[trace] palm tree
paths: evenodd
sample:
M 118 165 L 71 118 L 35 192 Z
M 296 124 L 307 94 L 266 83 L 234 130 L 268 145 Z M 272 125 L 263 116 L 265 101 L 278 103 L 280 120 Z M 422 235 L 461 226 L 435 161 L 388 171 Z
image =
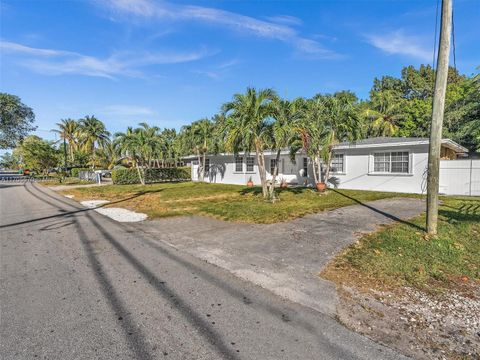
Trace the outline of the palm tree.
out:
M 247 88 L 245 94 L 235 94 L 232 101 L 225 103 L 222 108 L 223 113 L 226 117 L 223 123 L 223 127 L 222 132 L 225 136 L 225 145 L 235 153 L 239 151 L 244 151 L 247 153 L 254 149 L 256 153 L 260 176 L 263 196 L 268 198 L 264 152 L 270 143 L 270 130 L 274 109 L 271 102 L 276 98 L 276 93 L 270 89 L 257 90 L 253 88 Z
M 301 116 L 294 122 L 293 126 L 294 130 L 298 137 L 295 141 L 292 142 L 291 151 L 292 155 L 302 148 L 310 159 L 313 165 L 313 172 L 315 183 L 320 183 L 322 171 L 321 165 L 323 141 L 322 140 L 325 118 L 325 114 L 323 98 L 318 96 L 313 99 L 307 100 L 299 99 L 297 100 L 299 109 Z
M 206 154 L 212 149 L 213 145 L 213 134 L 215 133 L 214 124 L 210 120 L 205 118 L 192 123 L 187 132 L 187 139 L 189 146 L 196 154 L 198 158 L 199 164 L 199 180 L 203 182 L 205 174 L 206 158 Z
M 275 200 L 275 195 L 274 190 L 276 179 L 278 175 L 278 166 L 280 159 L 281 150 L 290 146 L 292 143 L 295 134 L 294 129 L 295 129 L 294 125 L 296 120 L 300 118 L 301 110 L 303 104 L 301 100 L 296 100 L 292 102 L 287 100 L 283 100 L 277 97 L 273 102 L 273 113 L 272 115 L 275 120 L 271 126 L 271 146 L 272 150 L 276 151 L 276 159 L 271 181 L 268 188 L 269 192 L 269 197 L 272 201 Z
M 356 113 L 354 105 L 347 99 L 343 97 L 338 97 L 336 95 L 323 97 L 324 119 L 322 126 L 322 156 L 325 166 L 325 172 L 324 181 L 326 184 L 329 180 L 333 150 L 334 146 L 340 142 L 346 140 L 351 141 L 358 138 L 360 129 L 360 123 Z
M 104 124 L 99 120 L 93 116 L 87 116 L 79 121 L 80 125 L 80 139 L 83 143 L 84 149 L 90 152 L 92 160 L 91 160 L 93 168 L 95 168 L 96 156 L 96 150 L 98 147 L 102 147 L 108 143 L 110 134 L 106 129 Z
M 137 170 L 139 178 L 140 184 L 145 185 L 145 176 L 143 169 L 141 169 L 141 164 L 144 157 L 143 151 L 145 147 L 145 143 L 144 132 L 139 129 L 133 129 L 132 127 L 128 127 L 125 133 L 118 132 L 114 136 L 114 141 L 117 145 L 121 154 L 126 158 L 130 160 Z
M 52 130 L 60 134 L 60 138 L 65 140 L 68 144 L 68 149 L 70 161 L 73 163 L 75 159 L 75 152 L 78 147 L 78 136 L 79 124 L 76 120 L 70 119 L 61 119 L 61 123 L 56 123 L 58 129 Z
M 368 108 L 364 111 L 363 115 L 371 122 L 369 132 L 371 136 L 395 136 L 398 131 L 398 122 L 403 118 L 402 109 L 403 103 L 401 99 L 397 99 L 392 91 L 386 90 L 385 91 L 374 93 L 369 104 Z

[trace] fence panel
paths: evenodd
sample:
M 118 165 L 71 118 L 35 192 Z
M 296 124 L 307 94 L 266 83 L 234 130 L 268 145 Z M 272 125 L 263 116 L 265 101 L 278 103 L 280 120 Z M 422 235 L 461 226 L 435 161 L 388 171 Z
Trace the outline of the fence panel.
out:
M 440 165 L 440 193 L 448 195 L 480 196 L 480 159 L 467 159 L 465 160 L 441 160 Z

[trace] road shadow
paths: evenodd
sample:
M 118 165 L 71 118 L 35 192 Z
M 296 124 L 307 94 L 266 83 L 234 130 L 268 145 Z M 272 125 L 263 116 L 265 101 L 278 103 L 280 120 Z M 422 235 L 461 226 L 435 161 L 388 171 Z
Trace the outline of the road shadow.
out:
M 273 306 L 268 302 L 250 297 L 247 293 L 238 289 L 190 261 L 175 254 L 165 245 L 148 237 L 137 229 L 127 224 L 117 222 L 109 218 L 104 218 L 101 224 L 94 218 L 94 214 L 86 213 L 86 217 L 108 242 L 147 280 L 162 297 L 170 302 L 194 327 L 198 328 L 200 333 L 204 336 L 209 343 L 214 345 L 217 350 L 224 358 L 237 359 L 238 355 L 228 346 L 224 342 L 220 333 L 215 330 L 182 299 L 146 266 L 120 243 L 102 224 L 109 222 L 123 229 L 125 233 L 135 233 L 135 240 L 139 240 L 160 254 L 184 267 L 204 280 L 247 305 L 254 308 L 260 308 L 279 320 L 291 322 L 292 326 L 297 326 L 301 327 L 316 337 L 318 341 L 325 349 L 329 348 L 343 358 L 348 358 L 352 355 L 342 348 L 333 344 L 320 333 L 310 322 L 295 318 L 295 313 Z M 58 198 L 42 191 L 42 194 L 53 200 L 71 206 L 73 205 L 62 199 Z M 121 309 L 121 304 L 115 302 L 112 307 Z M 98 261 L 92 252 L 92 261 Z M 103 282 L 108 281 L 102 278 Z

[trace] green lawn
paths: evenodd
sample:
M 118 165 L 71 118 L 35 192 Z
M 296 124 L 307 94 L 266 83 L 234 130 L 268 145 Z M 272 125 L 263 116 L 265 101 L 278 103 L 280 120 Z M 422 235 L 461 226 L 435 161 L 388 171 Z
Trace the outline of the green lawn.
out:
M 480 198 L 457 198 L 443 197 L 439 215 L 439 235 L 435 238 L 428 238 L 417 226 L 423 228 L 425 223 L 425 216 L 420 216 L 412 220 L 410 224 L 394 224 L 372 234 L 364 236 L 358 243 L 351 246 L 333 260 L 322 275 L 337 282 L 362 288 L 381 287 L 395 288 L 406 285 L 429 291 L 435 291 L 448 288 L 469 289 L 471 284 L 480 285 Z
M 47 186 L 68 185 L 81 185 L 92 184 L 93 182 L 88 181 L 79 179 L 74 177 L 69 177 L 62 180 L 61 178 L 57 177 L 56 178 L 52 178 L 47 180 L 39 180 L 39 182 L 43 185 Z
M 186 182 L 184 183 L 170 183 L 146 185 L 113 185 L 89 188 L 80 188 L 64 190 L 64 194 L 74 195 L 76 200 L 99 199 L 109 200 L 115 203 L 109 206 L 119 206 L 145 213 L 151 218 L 180 215 L 200 214 L 225 220 L 256 223 L 273 223 L 299 217 L 307 214 L 372 200 L 407 195 L 394 193 L 345 190 L 330 190 L 326 193 L 321 195 L 312 189 L 300 188 L 278 189 L 278 195 L 280 200 L 274 203 L 266 202 L 261 195 L 261 189 L 257 187 L 249 188 L 243 186 L 216 184 Z

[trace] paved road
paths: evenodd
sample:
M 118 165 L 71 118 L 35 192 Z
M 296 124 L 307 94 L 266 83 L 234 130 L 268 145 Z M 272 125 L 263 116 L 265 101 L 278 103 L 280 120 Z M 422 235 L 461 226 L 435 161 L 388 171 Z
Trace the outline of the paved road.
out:
M 265 290 L 243 281 L 224 271 L 170 247 L 127 225 L 115 222 L 35 184 L 0 184 L 1 277 L 0 300 L 1 304 L 0 353 L 2 359 L 282 359 L 397 359 L 399 355 L 347 330 L 329 317 L 282 299 Z

